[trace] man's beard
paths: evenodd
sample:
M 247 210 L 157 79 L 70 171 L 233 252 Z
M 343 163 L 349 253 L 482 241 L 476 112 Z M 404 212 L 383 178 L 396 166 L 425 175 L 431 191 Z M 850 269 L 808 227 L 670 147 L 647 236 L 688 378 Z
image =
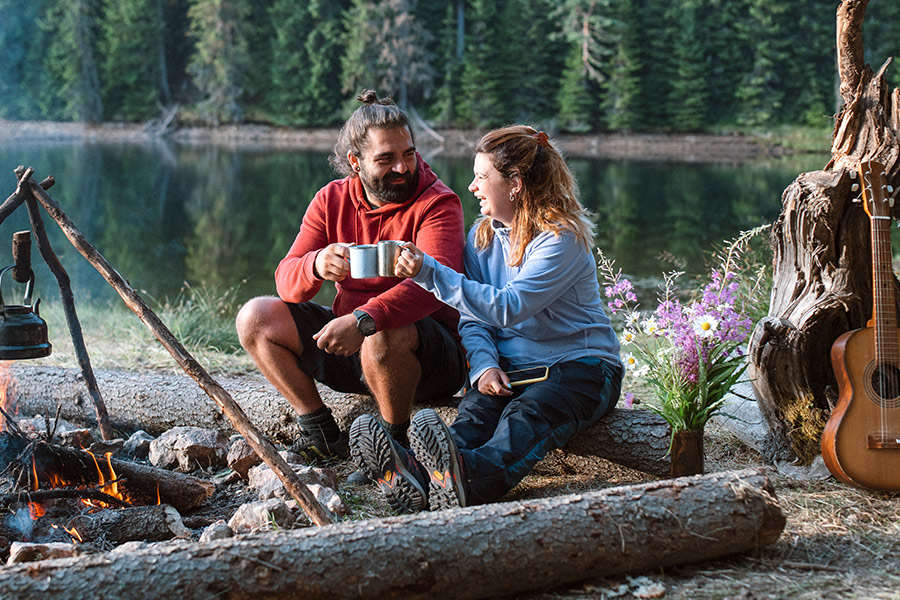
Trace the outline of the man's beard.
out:
M 414 174 L 408 171 L 402 174 L 392 172 L 384 177 L 370 176 L 363 170 L 359 171 L 359 176 L 366 190 L 382 203 L 403 203 L 411 198 L 417 186 L 418 180 L 418 168 Z

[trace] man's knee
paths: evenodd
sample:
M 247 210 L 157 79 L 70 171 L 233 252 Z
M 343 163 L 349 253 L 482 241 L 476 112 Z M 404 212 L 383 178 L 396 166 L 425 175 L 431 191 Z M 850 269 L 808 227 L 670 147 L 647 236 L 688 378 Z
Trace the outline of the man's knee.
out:
M 364 366 L 374 366 L 390 364 L 393 359 L 398 356 L 408 357 L 409 353 L 413 353 L 418 347 L 419 342 L 417 330 L 414 324 L 398 328 L 379 332 L 365 339 L 360 351 L 360 357 Z
M 281 330 L 284 325 L 285 318 L 291 319 L 289 310 L 282 300 L 275 297 L 256 297 L 245 303 L 239 311 L 236 318 L 236 328 L 241 344 L 245 349 L 261 340 L 273 337 L 272 333 Z

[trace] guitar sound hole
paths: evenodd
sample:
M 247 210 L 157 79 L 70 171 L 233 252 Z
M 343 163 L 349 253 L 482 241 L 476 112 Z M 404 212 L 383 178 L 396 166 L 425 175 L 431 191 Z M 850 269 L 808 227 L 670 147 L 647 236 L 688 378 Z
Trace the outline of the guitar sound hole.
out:
M 871 374 L 871 385 L 873 390 L 881 401 L 880 404 L 895 405 L 900 394 L 900 369 L 893 365 L 885 364 L 876 367 Z

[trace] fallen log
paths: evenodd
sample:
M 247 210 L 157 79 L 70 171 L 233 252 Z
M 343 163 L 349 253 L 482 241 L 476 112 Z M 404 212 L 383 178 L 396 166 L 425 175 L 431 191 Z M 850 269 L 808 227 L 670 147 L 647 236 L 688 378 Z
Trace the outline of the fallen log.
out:
M 0 581 L 0 597 L 14 597 L 20 600 L 49 600 L 87 597 L 100 591 L 107 600 L 177 597 L 186 600 L 211 598 L 243 599 L 440 598 L 485 598 L 547 589 L 592 578 L 639 572 L 751 551 L 776 542 L 786 523 L 770 482 L 761 469 L 710 474 L 559 497 L 489 505 L 225 539 L 205 544 L 175 542 L 132 552 L 50 560 L 6 568 Z
M 110 418 L 115 428 L 127 431 L 143 429 L 155 435 L 176 426 L 191 425 L 231 432 L 233 428 L 218 410 L 208 402 L 204 394 L 186 376 L 161 373 L 118 370 L 96 370 L 95 374 L 102 388 Z M 649 411 L 616 409 L 612 413 L 571 441 L 563 451 L 553 453 L 541 468 L 543 472 L 591 472 L 597 468 L 592 463 L 597 457 L 657 476 L 669 476 L 669 429 L 662 419 Z M 18 382 L 15 398 L 20 414 L 52 414 L 62 405 L 61 417 L 74 423 L 89 424 L 93 418 L 85 388 L 77 369 L 15 363 L 10 370 Z M 259 375 L 221 378 L 222 385 L 238 402 L 250 420 L 269 438 L 289 444 L 299 433 L 294 411 L 269 382 Z M 359 414 L 377 412 L 374 400 L 368 396 L 338 393 L 320 385 L 319 390 L 326 404 L 331 407 L 338 422 L 346 429 Z M 459 397 L 440 404 L 421 405 L 436 409 L 447 422 L 453 421 Z

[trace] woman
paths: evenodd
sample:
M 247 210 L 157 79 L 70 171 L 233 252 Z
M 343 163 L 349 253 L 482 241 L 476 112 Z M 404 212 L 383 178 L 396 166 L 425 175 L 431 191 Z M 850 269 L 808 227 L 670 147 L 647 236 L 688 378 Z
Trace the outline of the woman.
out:
M 396 275 L 409 278 L 461 313 L 460 330 L 469 363 L 471 388 L 460 402 L 458 416 L 448 429 L 432 409 L 419 410 L 413 417 L 409 435 L 412 452 L 392 442 L 374 418 L 365 414 L 351 428 L 351 452 L 358 465 L 379 483 L 392 505 L 400 511 L 416 511 L 427 505 L 433 510 L 496 501 L 517 484 L 548 451 L 564 446 L 573 435 L 597 421 L 615 405 L 619 395 L 622 372 L 618 341 L 604 310 L 592 254 L 592 227 L 586 211 L 578 201 L 576 184 L 564 160 L 545 134 L 526 126 L 511 126 L 487 133 L 476 146 L 473 180 L 468 189 L 479 199 L 482 216 L 469 233 L 465 253 L 466 277 L 446 267 L 407 243 L 396 265 Z M 510 386 L 510 371 L 547 366 L 547 378 L 527 385 Z

